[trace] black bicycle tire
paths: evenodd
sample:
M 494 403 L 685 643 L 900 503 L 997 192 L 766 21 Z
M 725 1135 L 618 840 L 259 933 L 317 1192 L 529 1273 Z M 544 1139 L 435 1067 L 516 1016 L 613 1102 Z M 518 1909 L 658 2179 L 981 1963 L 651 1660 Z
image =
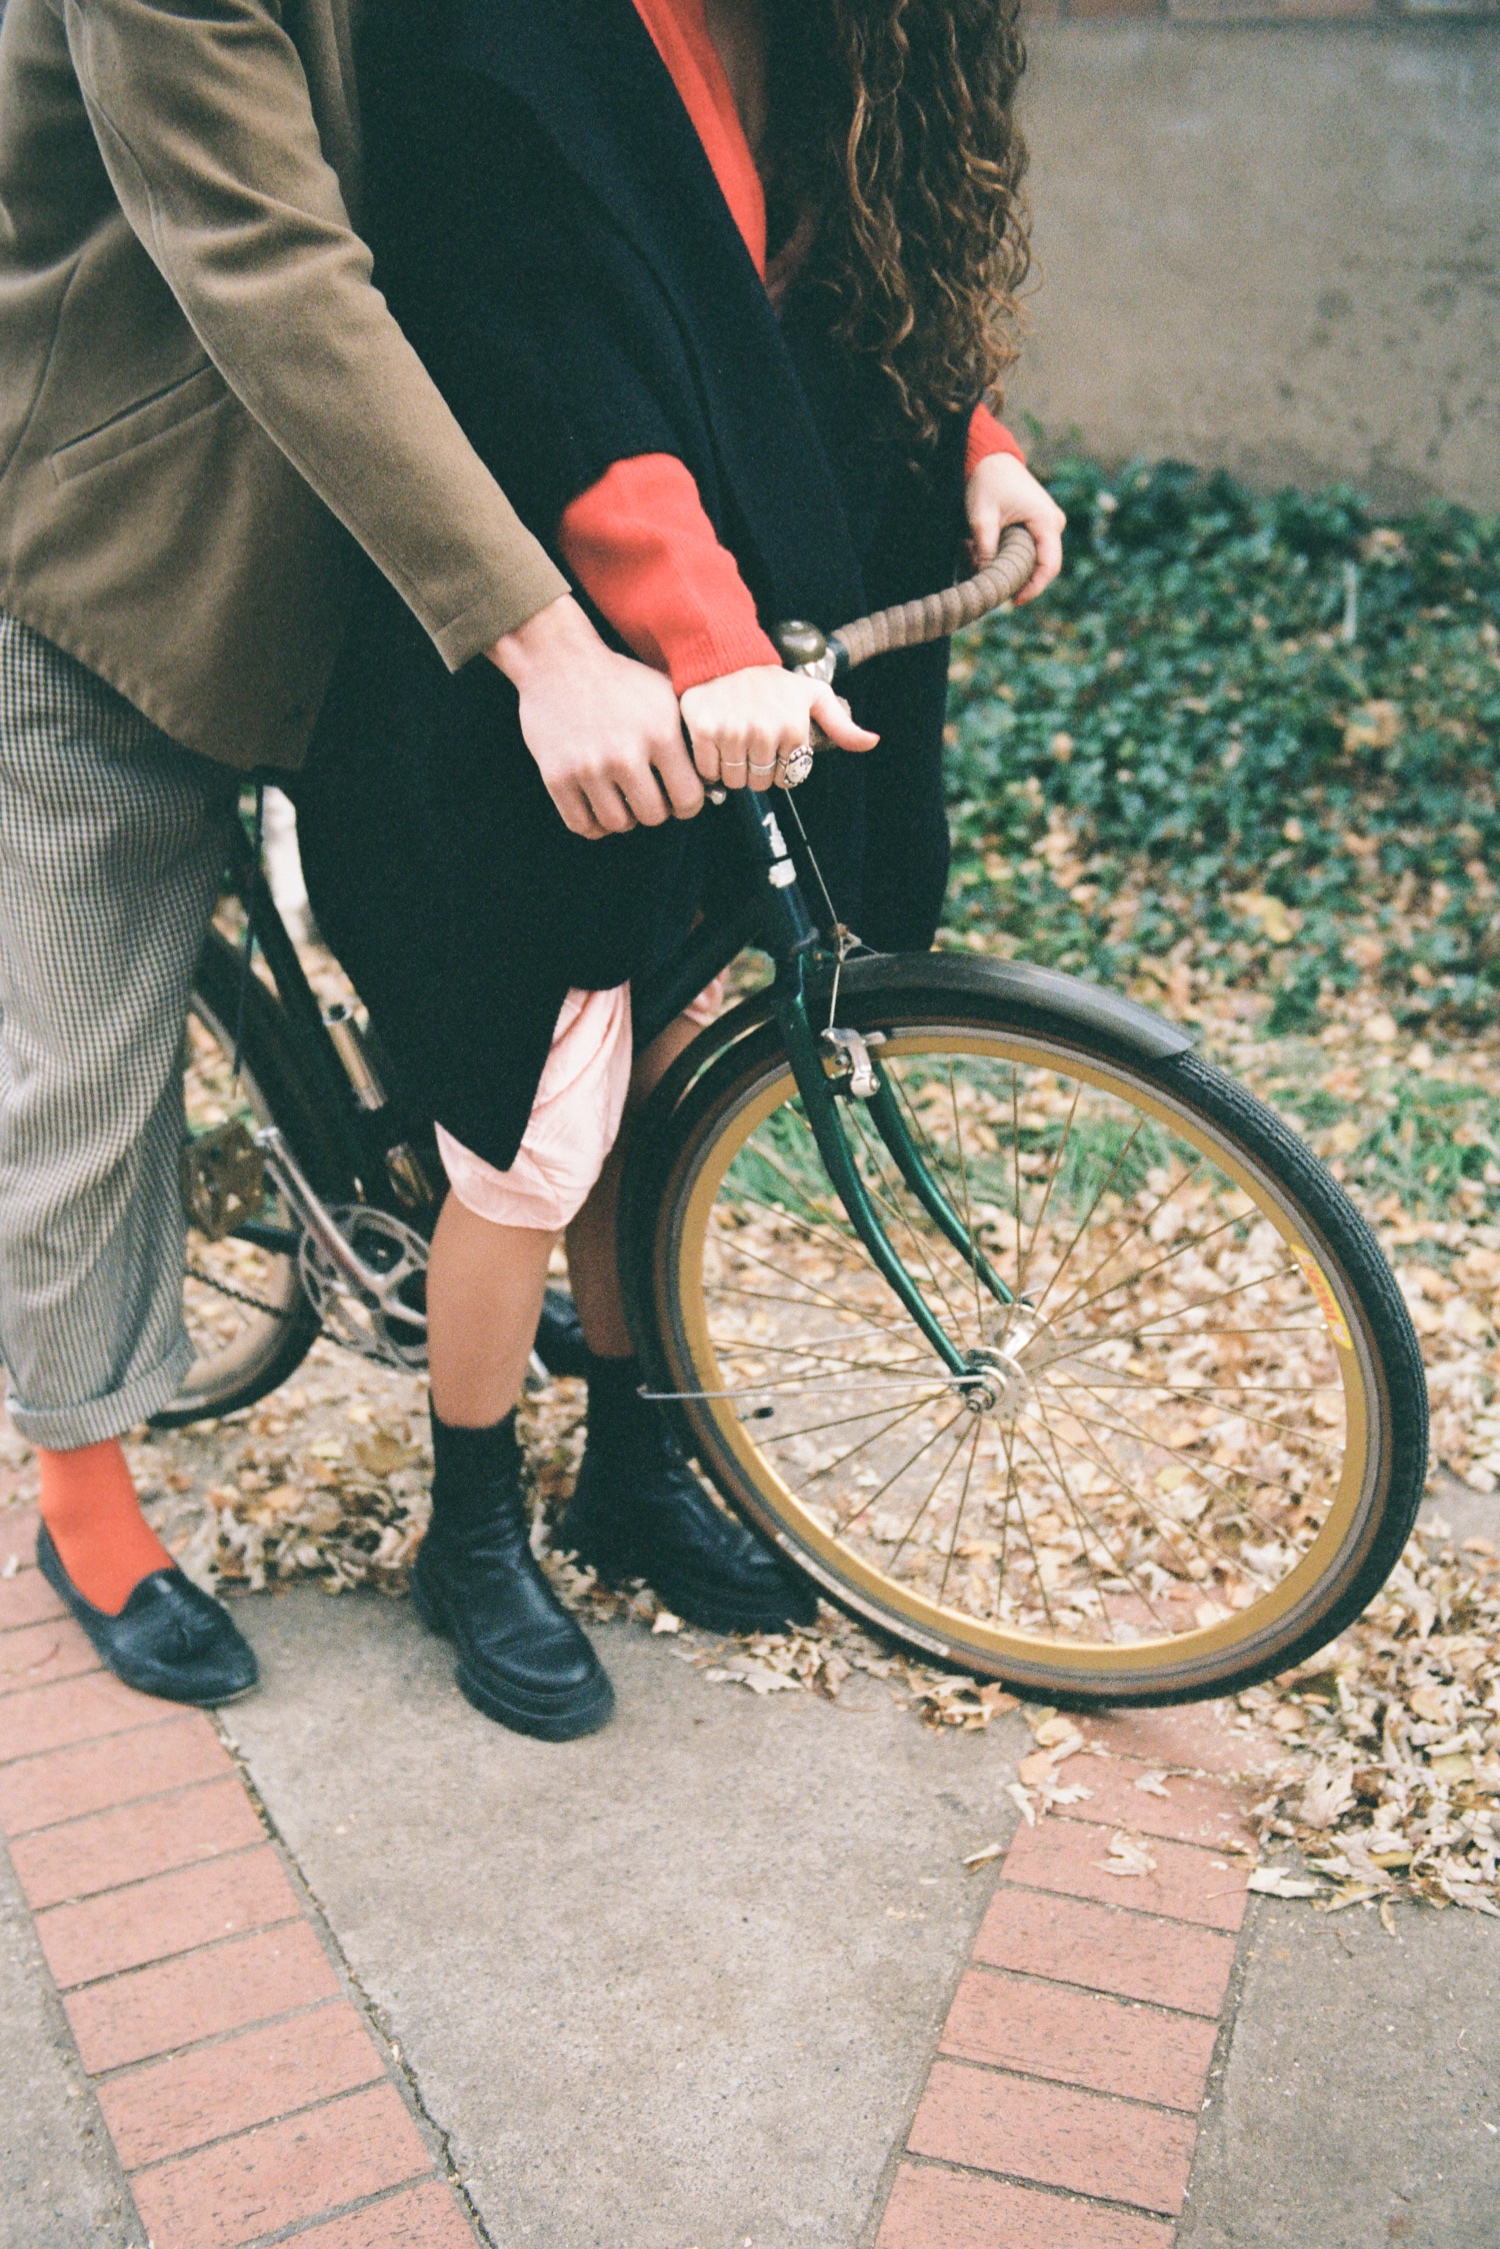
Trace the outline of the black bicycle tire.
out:
M 254 975 L 244 987 L 243 1062 L 288 1143 L 311 1176 L 322 1182 L 337 1179 L 340 1167 L 336 1143 L 320 1123 L 316 1107 L 303 1082 L 294 1039 L 278 1001 Z M 250 1378 L 208 1401 L 169 1405 L 150 1419 L 154 1428 L 171 1429 L 237 1412 L 259 1401 L 286 1382 L 301 1364 L 321 1331 L 317 1314 L 300 1286 L 279 1342 Z M 195 973 L 194 992 L 212 1018 L 231 1033 L 239 1014 L 242 972 L 240 952 L 215 931 L 209 935 Z
M 1255 1659 L 1176 1685 L 1161 1678 L 1140 1689 L 1116 1677 L 1105 1696 L 1083 1680 L 1069 1687 L 1058 1665 L 1026 1674 L 949 1651 L 955 1667 L 1000 1678 L 1066 1706 L 1175 1703 L 1228 1694 L 1293 1668 L 1333 1639 L 1366 1608 L 1401 1556 L 1421 1504 L 1427 1453 L 1427 1391 L 1417 1339 L 1394 1277 L 1372 1232 L 1344 1191 L 1300 1139 L 1266 1105 L 1192 1050 L 1154 1061 L 1123 1050 L 1119 1039 L 1039 1006 L 1018 1005 L 1014 991 L 986 993 L 985 964 L 933 955 L 870 963 L 846 985 L 839 1018 L 864 1031 L 945 1022 L 960 1026 L 964 1008 L 974 1008 L 977 1027 L 1047 1037 L 1084 1060 L 1128 1065 L 1147 1084 L 1184 1105 L 1273 1174 L 1321 1261 L 1342 1274 L 1362 1325 L 1376 1372 L 1382 1454 L 1376 1490 L 1352 1539 L 1322 1581 L 1330 1596 L 1314 1617 Z M 674 1184 L 713 1137 L 714 1126 L 785 1052 L 764 999 L 725 1017 L 681 1059 L 638 1122 L 621 1198 L 621 1262 L 629 1316 L 644 1367 L 654 1388 L 680 1388 L 663 1338 L 662 1253 L 671 1229 Z M 731 1507 L 796 1561 L 798 1551 L 717 1450 L 712 1431 L 685 1401 L 673 1407 L 680 1436 Z M 928 1658 L 934 1651 L 891 1616 L 872 1618 L 868 1602 L 847 1599 L 819 1573 L 818 1589 L 827 1598 Z

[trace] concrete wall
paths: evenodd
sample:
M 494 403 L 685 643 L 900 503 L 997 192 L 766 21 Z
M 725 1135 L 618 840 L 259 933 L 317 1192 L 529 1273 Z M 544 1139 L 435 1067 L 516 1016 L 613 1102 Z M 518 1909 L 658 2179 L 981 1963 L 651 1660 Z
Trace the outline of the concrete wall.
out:
M 1437 495 L 1500 510 L 1500 25 L 1094 23 L 1077 21 L 1031 27 L 1032 70 L 1026 100 L 1038 275 L 1029 303 L 1031 331 L 1007 401 L 1013 418 L 1036 417 L 1051 445 L 1079 439 L 1108 459 L 1139 451 L 1225 466 L 1260 486 L 1351 478 L 1393 510 Z

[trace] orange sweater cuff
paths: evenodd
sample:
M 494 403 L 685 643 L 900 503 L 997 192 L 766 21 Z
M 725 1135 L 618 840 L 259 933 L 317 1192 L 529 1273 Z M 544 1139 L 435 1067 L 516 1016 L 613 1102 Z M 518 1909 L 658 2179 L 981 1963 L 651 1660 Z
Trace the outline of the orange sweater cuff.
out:
M 678 695 L 708 680 L 749 666 L 780 665 L 777 650 L 760 625 L 753 599 L 732 556 L 718 541 L 690 470 L 674 455 L 645 455 L 615 463 L 595 485 L 569 503 L 560 528 L 560 546 L 569 567 L 594 604 L 639 658 L 668 673 Z

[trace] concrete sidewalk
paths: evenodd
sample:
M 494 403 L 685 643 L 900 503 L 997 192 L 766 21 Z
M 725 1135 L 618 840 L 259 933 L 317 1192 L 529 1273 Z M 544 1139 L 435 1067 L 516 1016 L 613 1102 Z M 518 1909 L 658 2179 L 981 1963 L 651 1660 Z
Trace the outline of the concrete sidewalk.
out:
M 448 1655 L 401 1602 L 297 1590 L 236 1605 L 263 1661 L 263 1691 L 213 1722 L 129 1695 L 89 1666 L 33 1569 L 0 1576 L 0 1817 L 15 1865 L 0 1903 L 0 2245 L 19 2249 L 217 2249 L 296 2239 L 304 2249 L 595 2249 L 1098 2249 L 1480 2248 L 1500 2238 L 1498 1931 L 1480 1915 L 1400 1908 L 1394 1942 L 1363 1909 L 1333 1916 L 1245 1892 L 1225 1769 L 1244 1748 L 1210 1712 L 1159 1713 L 1090 1728 L 1102 1750 L 1061 1768 L 1093 1793 L 1021 1834 L 1007 1788 L 1031 1739 L 1018 1713 L 980 1734 L 933 1735 L 878 1682 L 856 1676 L 838 1702 L 708 1683 L 671 1640 L 619 1622 L 595 1635 L 620 1694 L 617 1722 L 587 1742 L 550 1749 L 492 1728 L 453 1692 Z M 30 1560 L 28 1516 L 0 1511 L 0 1555 Z M 1158 1794 L 1133 1787 L 1147 1763 L 1207 1770 Z M 1127 1829 L 1151 1870 L 1122 1875 L 1110 1838 Z M 1011 1849 L 970 1874 L 963 1857 L 994 1843 Z

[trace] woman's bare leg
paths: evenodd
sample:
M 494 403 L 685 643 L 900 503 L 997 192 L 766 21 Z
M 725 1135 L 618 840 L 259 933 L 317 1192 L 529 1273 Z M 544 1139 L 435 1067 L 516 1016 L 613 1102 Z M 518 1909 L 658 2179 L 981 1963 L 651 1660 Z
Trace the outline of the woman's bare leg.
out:
M 681 1016 L 660 1035 L 634 1065 L 624 1120 L 616 1142 L 588 1199 L 566 1232 L 569 1273 L 573 1296 L 587 1344 L 597 1358 L 627 1359 L 634 1349 L 624 1314 L 617 1259 L 616 1230 L 619 1190 L 633 1117 L 675 1060 L 697 1034 L 700 1026 Z
M 549 1258 L 557 1237 L 553 1232 L 500 1225 L 475 1215 L 449 1193 L 433 1236 L 427 1279 L 429 1357 L 434 1408 L 444 1423 L 454 1428 L 488 1429 L 508 1414 L 520 1396 L 541 1309 Z

